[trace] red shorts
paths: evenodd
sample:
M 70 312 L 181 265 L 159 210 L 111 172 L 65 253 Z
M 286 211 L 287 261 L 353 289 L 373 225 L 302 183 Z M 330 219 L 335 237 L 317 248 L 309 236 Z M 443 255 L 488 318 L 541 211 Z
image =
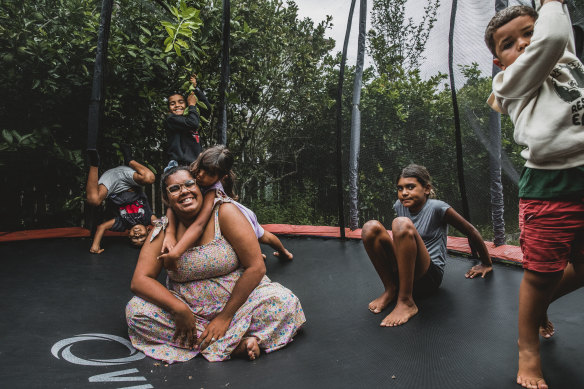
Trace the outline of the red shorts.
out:
M 520 199 L 519 205 L 520 243 L 523 254 L 523 265 L 524 269 L 545 273 L 563 271 L 569 262 L 584 262 L 584 201 L 533 200 L 525 199 Z

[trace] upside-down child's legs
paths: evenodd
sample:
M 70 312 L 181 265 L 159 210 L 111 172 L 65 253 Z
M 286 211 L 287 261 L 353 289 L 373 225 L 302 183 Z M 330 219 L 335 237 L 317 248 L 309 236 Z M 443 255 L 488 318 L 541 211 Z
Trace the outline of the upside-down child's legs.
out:
M 276 256 L 283 259 L 292 260 L 294 255 L 288 251 L 283 245 L 279 239 L 273 234 L 268 231 L 264 230 L 264 234 L 259 238 L 259 243 L 267 244 L 275 250 L 278 250 L 272 254 Z
M 144 185 L 153 184 L 155 180 L 155 175 L 150 169 L 134 160 L 130 160 L 128 166 L 135 170 L 133 177 L 135 182 L 140 185 Z
M 86 185 L 87 200 L 89 204 L 95 206 L 99 206 L 106 197 L 107 195 L 107 188 L 103 185 L 98 184 L 98 166 L 90 166 L 89 171 L 88 177 Z
M 530 388 L 546 389 L 548 387 L 543 378 L 539 348 L 539 326 L 543 318 L 554 293 L 562 277 L 562 271 L 550 273 L 544 273 L 527 270 L 524 270 L 524 275 L 521 283 L 519 295 L 519 319 L 518 323 L 519 331 L 519 338 L 518 342 L 519 350 L 519 367 L 517 377 L 517 383 L 525 387 Z
M 369 310 L 374 313 L 380 313 L 390 303 L 395 299 L 397 291 L 397 271 L 395 261 L 393 242 L 389 234 L 383 225 L 379 222 L 375 220 L 370 220 L 362 227 L 362 239 L 364 247 L 369 257 L 384 286 L 384 292 L 377 298 L 369 303 Z

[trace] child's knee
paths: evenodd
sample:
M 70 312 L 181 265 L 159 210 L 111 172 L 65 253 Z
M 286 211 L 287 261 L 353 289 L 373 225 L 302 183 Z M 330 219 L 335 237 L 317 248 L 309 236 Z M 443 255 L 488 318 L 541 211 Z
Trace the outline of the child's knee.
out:
M 411 235 L 415 234 L 416 229 L 413 223 L 410 218 L 404 217 L 398 217 L 393 220 L 392 225 L 392 232 L 394 239 L 400 237 Z
M 376 220 L 370 220 L 363 225 L 361 236 L 363 241 L 367 241 L 376 237 L 381 233 L 386 231 L 384 226 L 380 222 Z

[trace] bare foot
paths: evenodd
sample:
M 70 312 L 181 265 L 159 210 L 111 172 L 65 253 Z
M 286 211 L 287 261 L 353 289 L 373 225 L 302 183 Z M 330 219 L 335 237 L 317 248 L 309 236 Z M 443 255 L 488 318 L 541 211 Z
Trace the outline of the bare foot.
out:
M 555 331 L 553 324 L 549 320 L 546 314 L 544 319 L 540 325 L 539 328 L 539 332 L 542 337 L 548 339 L 552 337 L 554 335 Z
M 236 355 L 247 356 L 249 360 L 254 360 L 259 357 L 260 353 L 260 349 L 256 338 L 252 336 L 248 337 L 244 337 L 240 343 L 232 353 Z
M 293 254 L 291 253 L 286 249 L 285 248 L 283 252 L 274 251 L 273 255 L 279 258 L 284 259 L 291 261 L 293 258 Z
M 389 291 L 385 290 L 384 293 L 374 300 L 370 302 L 368 307 L 371 312 L 376 314 L 381 312 L 383 310 L 394 300 L 395 296 L 395 291 Z
M 97 254 L 101 254 L 104 250 L 105 249 L 98 248 L 96 249 L 92 247 L 90 249 L 90 253 Z
M 412 299 L 411 301 L 406 302 L 402 302 L 398 301 L 393 311 L 387 316 L 383 320 L 380 324 L 380 326 L 385 327 L 390 327 L 397 326 L 401 325 L 405 323 L 412 317 L 417 314 L 418 310 L 417 306 Z
M 535 389 L 548 389 L 548 386 L 544 380 L 541 368 L 541 361 L 539 351 L 538 349 L 534 350 L 525 350 L 520 347 L 519 354 L 519 367 L 517 377 L 517 384 L 518 384 L 526 388 Z

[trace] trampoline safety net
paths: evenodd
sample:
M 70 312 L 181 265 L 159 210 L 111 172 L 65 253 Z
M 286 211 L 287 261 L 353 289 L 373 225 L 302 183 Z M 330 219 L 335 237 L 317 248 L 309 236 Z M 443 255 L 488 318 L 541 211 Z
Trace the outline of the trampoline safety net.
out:
M 484 28 L 497 9 L 518 4 L 538 7 L 538 1 L 468 0 L 366 0 L 365 60 L 362 75 L 355 63 L 356 53 L 348 52 L 341 98 L 340 134 L 335 127 L 341 56 L 327 35 L 330 24 L 345 25 L 348 19 L 314 20 L 300 17 L 294 2 L 233 0 L 231 6 L 229 80 L 226 93 L 227 145 L 235 155 L 236 189 L 241 202 L 256 212 L 261 223 L 361 227 L 368 219 L 378 219 L 388 227 L 394 215 L 395 180 L 401 169 L 412 162 L 426 166 L 433 178 L 439 199 L 446 201 L 478 227 L 485 239 L 516 244 L 518 228 L 517 182 L 524 162 L 513 139 L 513 126 L 507 116 L 498 117 L 487 105 L 493 71 L 492 56 L 483 41 Z M 0 102 L 0 176 L 2 191 L 0 231 L 87 225 L 84 208 L 87 165 L 83 155 L 101 5 L 96 1 L 80 1 L 54 8 L 47 0 L 32 3 L 4 2 L 0 10 L 4 33 L 0 34 L 0 59 L 2 88 Z M 114 1 L 108 56 L 105 66 L 103 118 L 97 143 L 103 169 L 119 165 L 121 154 L 113 144 L 124 142 L 132 144 L 136 158 L 160 174 L 168 161 L 163 126 L 167 91 L 182 87 L 191 72 L 198 72 L 201 87 L 213 105 L 213 112 L 200 131 L 204 149 L 216 143 L 223 114 L 220 103 L 222 8 L 217 1 Z M 178 18 L 161 5 L 169 3 L 198 10 L 182 52 L 164 49 L 165 28 L 159 21 L 177 22 Z M 578 56 L 582 57 L 584 22 L 584 0 L 566 0 L 573 24 Z M 145 189 L 156 213 L 162 215 L 163 209 L 157 184 Z M 356 157 L 350 157 L 351 141 L 359 140 Z M 360 81 L 360 98 L 355 102 L 355 75 Z M 356 204 L 356 222 L 349 220 L 351 202 Z M 359 18 L 359 2 L 355 2 L 354 18 Z M 357 41 L 358 28 L 349 32 Z M 352 184 L 357 194 L 350 198 Z M 355 107 L 360 117 L 355 124 Z

